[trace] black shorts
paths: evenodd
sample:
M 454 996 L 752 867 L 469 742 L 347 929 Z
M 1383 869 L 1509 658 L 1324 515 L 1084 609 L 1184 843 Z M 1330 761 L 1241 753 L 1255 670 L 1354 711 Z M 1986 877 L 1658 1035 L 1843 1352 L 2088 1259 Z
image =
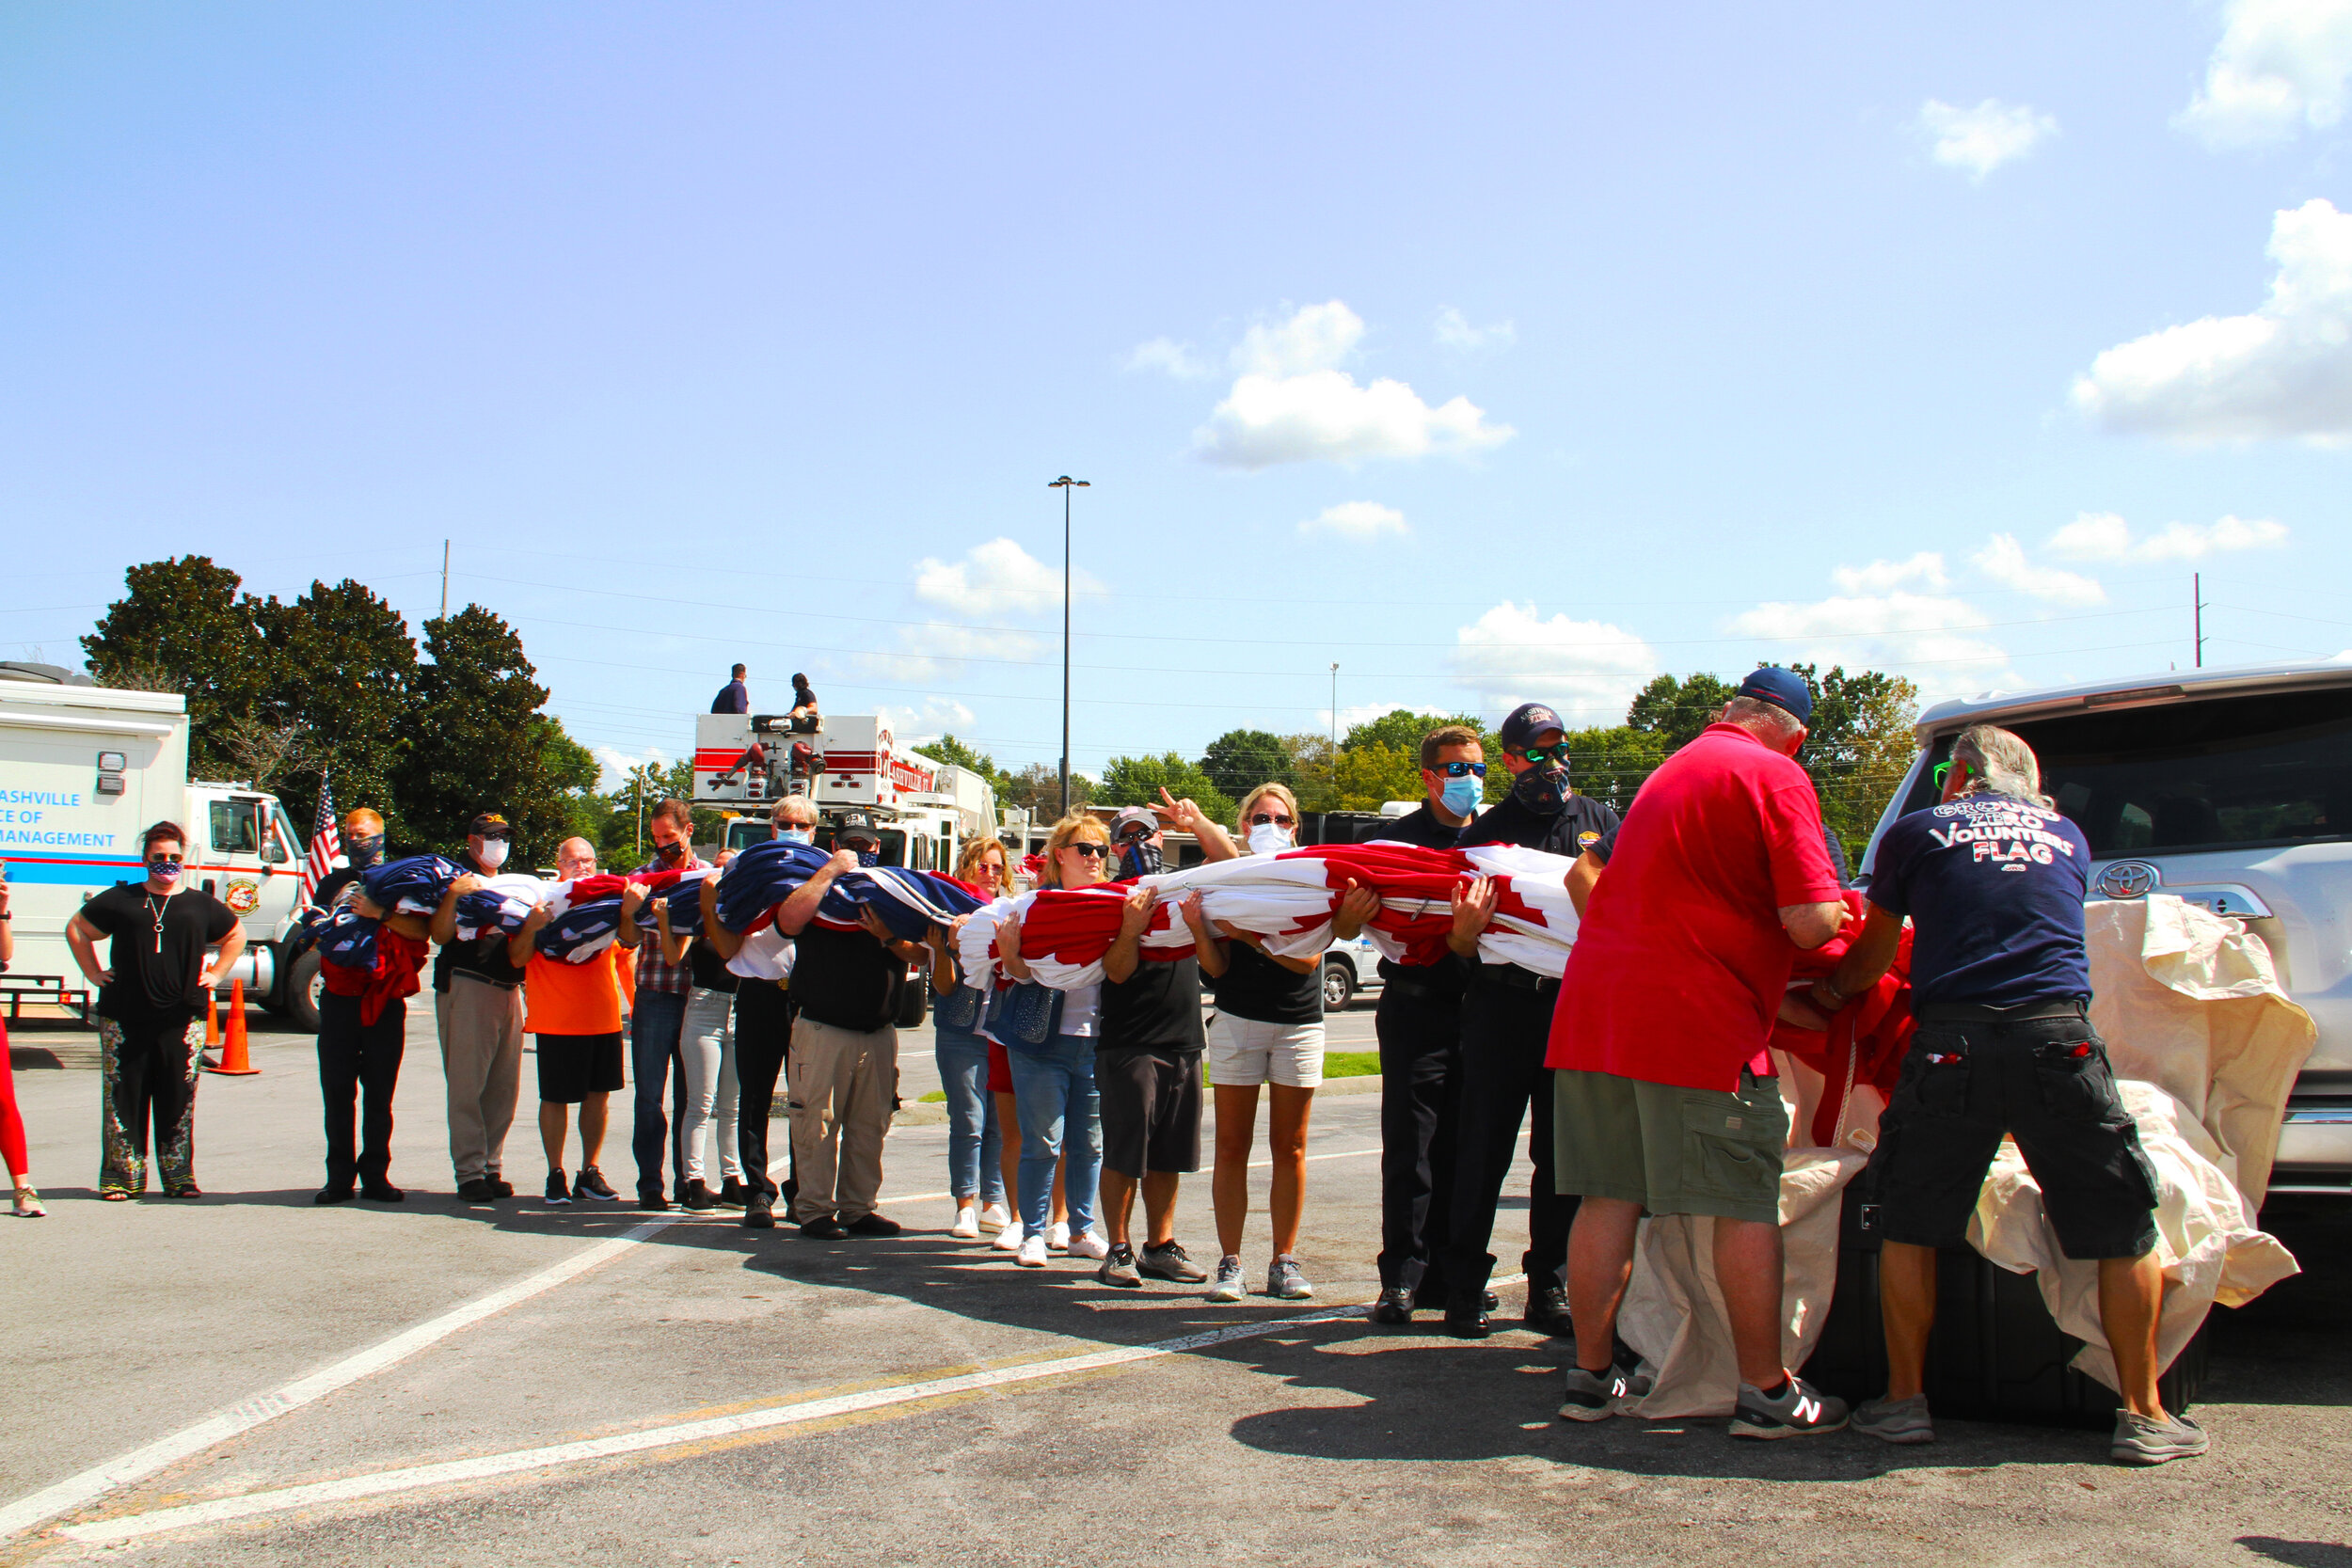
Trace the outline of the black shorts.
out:
M 2120 1096 L 2103 1042 L 2083 1017 L 1996 1022 L 1921 1022 L 1885 1113 L 1868 1174 L 1881 1210 L 1878 1231 L 1884 1240 L 1924 1246 L 1960 1245 L 2004 1132 L 2014 1138 L 2042 1194 L 2043 1205 L 2065 1256 L 2076 1259 L 2137 1257 L 2154 1246 L 2155 1178 Z
M 1114 1047 L 1098 1050 L 1095 1067 L 1104 1168 L 1137 1180 L 1148 1172 L 1195 1172 L 1200 1166 L 1201 1108 L 1201 1052 L 1169 1052 L 1145 1047 Z
M 535 1037 L 539 1098 L 543 1102 L 578 1103 L 590 1095 L 614 1092 L 626 1088 L 626 1052 L 622 1031 L 593 1035 L 539 1035 Z

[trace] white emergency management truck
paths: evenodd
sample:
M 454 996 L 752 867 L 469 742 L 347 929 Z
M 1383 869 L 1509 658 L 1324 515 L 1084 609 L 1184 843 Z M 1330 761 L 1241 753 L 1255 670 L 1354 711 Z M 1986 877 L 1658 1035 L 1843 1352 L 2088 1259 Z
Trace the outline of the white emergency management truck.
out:
M 118 882 L 142 880 L 141 834 L 158 819 L 178 822 L 187 832 L 185 881 L 216 896 L 242 918 L 247 943 L 240 962 L 219 981 L 223 994 L 240 978 L 248 996 L 277 1009 L 308 1005 L 279 959 L 295 923 L 303 845 L 277 797 L 237 784 L 187 780 L 188 721 L 181 694 L 99 688 L 57 666 L 0 663 L 0 859 L 6 859 L 16 940 L 15 957 L 1 985 L 29 1000 L 41 997 L 87 1007 L 95 1004 L 62 933 L 82 902 Z
M 818 844 L 829 847 L 844 814 L 854 810 L 866 816 L 882 835 L 882 863 L 952 874 L 963 842 L 976 835 L 995 835 L 998 817 L 993 785 L 968 769 L 899 751 L 887 723 L 872 715 L 825 719 L 821 732 L 791 734 L 786 716 L 721 714 L 695 716 L 693 804 L 737 814 L 725 828 L 724 847 L 738 848 L 769 837 L 767 815 L 773 802 L 803 785 L 818 808 Z M 795 744 L 806 750 L 796 759 Z

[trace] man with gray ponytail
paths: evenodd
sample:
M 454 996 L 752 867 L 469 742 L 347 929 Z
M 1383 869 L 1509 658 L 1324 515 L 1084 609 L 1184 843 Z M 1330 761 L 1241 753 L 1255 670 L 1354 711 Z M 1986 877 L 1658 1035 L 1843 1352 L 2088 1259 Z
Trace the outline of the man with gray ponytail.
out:
M 1922 1381 L 1935 1299 L 1936 1247 L 1960 1243 L 2002 1136 L 2013 1136 L 2042 1192 L 2044 1210 L 2068 1258 L 2099 1261 L 2100 1313 L 2123 1399 L 2109 1451 L 2118 1463 L 2149 1465 L 2205 1452 L 2208 1439 L 2193 1421 L 2165 1412 L 2157 1390 L 2156 1330 L 2163 1278 L 2154 1252 L 2154 1178 L 2087 1010 L 2090 991 L 2083 908 L 2091 852 L 2084 833 L 2041 793 L 2038 763 L 2026 743 L 2009 731 L 1982 724 L 1963 732 L 1936 773 L 1942 800 L 1892 823 L 1877 847 L 1867 924 L 1846 958 L 1808 992 L 1811 1005 L 1833 1014 L 1878 978 L 1895 957 L 1905 915 L 1915 927 L 1911 975 L 1917 1030 L 1882 1124 L 1870 1171 L 1880 1203 L 1882 1308 L 1889 1363 L 1888 1393 L 1853 1412 L 1854 1427 L 1891 1443 L 1928 1443 L 1933 1434 Z

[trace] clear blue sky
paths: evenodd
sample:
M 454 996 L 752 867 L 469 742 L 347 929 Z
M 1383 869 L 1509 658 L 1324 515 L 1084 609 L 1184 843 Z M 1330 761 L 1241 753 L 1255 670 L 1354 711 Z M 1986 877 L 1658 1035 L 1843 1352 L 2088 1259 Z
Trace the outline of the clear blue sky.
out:
M 64 658 L 135 561 L 203 551 L 266 594 L 355 575 L 419 622 L 436 608 L 442 539 L 453 540 L 453 594 L 516 620 L 571 731 L 610 757 L 676 754 L 735 657 L 765 706 L 805 669 L 833 712 L 891 711 L 906 736 L 956 728 L 1013 767 L 1057 754 L 1061 472 L 1078 475 L 1075 762 L 1201 744 L 1234 724 L 1312 731 L 1367 711 L 1551 700 L 1604 722 L 1645 675 L 1807 657 L 1899 670 L 1934 695 L 2187 663 L 2191 570 L 2205 571 L 2213 663 L 2344 649 L 2352 392 L 2351 191 L 2345 161 L 2352 0 L 1757 8 L 1197 7 L 1160 15 L 1092 7 L 14 7 L 0 14 L 0 504 L 9 567 L 0 652 Z

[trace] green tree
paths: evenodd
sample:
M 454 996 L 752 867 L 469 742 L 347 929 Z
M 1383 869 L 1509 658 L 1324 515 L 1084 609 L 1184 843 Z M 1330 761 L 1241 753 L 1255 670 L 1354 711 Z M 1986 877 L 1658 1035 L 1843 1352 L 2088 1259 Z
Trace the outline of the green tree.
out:
M 257 621 L 262 603 L 240 592 L 241 577 L 206 557 L 194 555 L 130 566 L 126 572 L 126 595 L 109 606 L 91 634 L 79 639 L 93 677 L 101 685 L 179 691 L 186 698 L 190 725 L 188 768 L 192 778 L 221 778 L 234 771 L 239 752 L 230 744 L 230 728 L 241 721 L 268 721 L 255 710 L 275 682 L 272 657 Z
M 1415 735 L 1410 750 L 1381 742 L 1345 746 L 1337 757 L 1336 790 L 1339 802 L 1334 809 L 1357 812 L 1376 812 L 1388 800 L 1420 800 L 1424 796 L 1419 773 L 1419 736 Z
M 1009 778 L 994 763 L 993 757 L 976 751 L 950 732 L 943 735 L 936 740 L 914 749 L 914 754 L 925 756 L 942 764 L 961 767 L 988 781 L 1002 795 Z
M 307 824 L 314 818 L 321 768 L 330 769 L 338 808 L 371 807 L 386 816 L 390 840 L 405 843 L 412 835 L 401 816 L 393 783 L 408 742 L 405 724 L 415 700 L 418 652 L 405 619 L 371 590 L 348 578 L 332 587 L 315 580 L 308 593 L 287 604 L 271 599 L 257 606 L 257 620 L 269 655 L 270 684 L 260 705 L 279 728 L 300 737 L 301 758 L 276 784 L 295 821 Z
M 1046 823 L 1057 819 L 1060 814 L 1060 787 L 1058 768 L 1041 763 L 1030 763 L 1016 773 L 1007 775 L 998 789 L 999 806 L 1028 810 L 1033 822 Z M 1070 778 L 1072 806 L 1083 806 L 1098 796 L 1095 783 L 1082 773 L 1073 771 Z
M 1235 729 L 1211 742 L 1198 766 L 1220 793 L 1236 800 L 1263 783 L 1278 783 L 1295 789 L 1298 780 L 1291 752 L 1282 738 L 1263 730 Z
M 1282 744 L 1289 757 L 1290 777 L 1302 812 L 1318 813 L 1340 809 L 1336 769 L 1337 752 L 1327 734 L 1300 733 L 1282 737 Z
M 1665 752 L 1670 754 L 1704 730 L 1736 692 L 1736 683 L 1728 683 L 1712 674 L 1702 673 L 1679 678 L 1664 673 L 1655 677 L 1637 694 L 1629 707 L 1626 722 L 1629 727 L 1660 735 L 1665 738 Z
M 1594 728 L 1569 732 L 1571 783 L 1577 790 L 1623 814 L 1643 784 L 1669 753 L 1665 736 L 1661 733 L 1628 725 Z M 1507 778 L 1497 780 L 1503 770 L 1497 767 L 1489 775 L 1490 795 L 1499 782 L 1507 788 Z
M 460 840 L 471 816 L 486 809 L 501 812 L 513 826 L 516 859 L 545 864 L 572 820 L 567 793 L 595 784 L 596 760 L 539 711 L 548 695 L 511 626 L 477 604 L 457 612 L 424 623 L 426 662 L 416 674 L 417 704 L 408 721 L 409 744 L 396 778 L 403 817 L 420 842 L 447 845 Z
M 1484 735 L 1487 733 L 1486 727 L 1475 714 L 1437 715 L 1423 711 L 1399 708 L 1376 719 L 1351 726 L 1340 742 L 1343 752 L 1380 744 L 1417 755 L 1420 742 L 1430 731 L 1450 724 L 1463 724 Z
M 1840 836 L 1851 861 L 1858 861 L 1863 847 L 1915 756 L 1917 689 L 1909 679 L 1866 669 L 1850 675 L 1838 665 L 1823 674 L 1811 663 L 1788 666 L 1806 680 L 1815 700 L 1806 742 L 1798 758 L 1817 784 L 1825 823 Z
M 1108 761 L 1096 800 L 1108 805 L 1136 805 L 1159 802 L 1162 787 L 1176 798 L 1192 798 L 1212 819 L 1230 824 L 1237 807 L 1235 801 L 1219 790 L 1200 765 L 1171 751 L 1155 757 L 1113 757 Z

